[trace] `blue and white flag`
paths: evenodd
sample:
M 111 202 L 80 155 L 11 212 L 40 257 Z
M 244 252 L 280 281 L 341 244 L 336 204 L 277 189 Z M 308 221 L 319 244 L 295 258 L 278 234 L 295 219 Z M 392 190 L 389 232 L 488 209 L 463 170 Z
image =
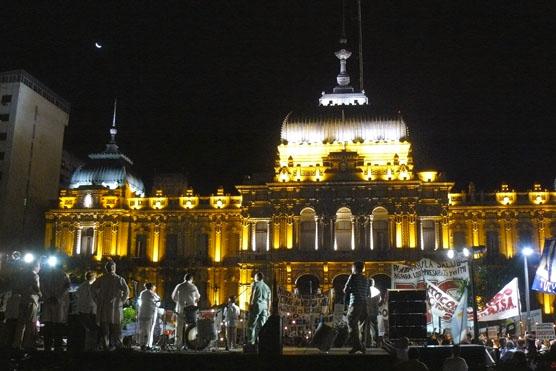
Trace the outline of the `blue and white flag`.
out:
M 460 344 L 463 339 L 465 339 L 466 334 L 467 330 L 467 301 L 468 297 L 467 288 L 466 288 L 455 310 L 451 320 L 451 331 L 453 339 L 454 344 Z
M 546 239 L 544 248 L 534 280 L 532 287 L 532 290 L 554 294 L 556 294 L 556 239 Z

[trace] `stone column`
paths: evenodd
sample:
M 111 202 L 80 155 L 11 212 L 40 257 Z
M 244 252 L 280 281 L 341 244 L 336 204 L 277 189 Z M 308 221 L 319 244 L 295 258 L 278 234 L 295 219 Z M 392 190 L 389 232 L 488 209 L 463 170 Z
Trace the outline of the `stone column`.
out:
M 252 251 L 256 251 L 256 222 L 252 221 L 250 222 L 251 224 L 251 247 Z
M 318 250 L 319 246 L 319 217 L 317 216 L 315 216 L 315 246 L 314 244 L 315 250 Z
M 81 253 L 82 233 L 82 226 L 80 225 L 79 224 L 76 228 L 76 236 L 75 253 L 76 255 L 80 255 Z

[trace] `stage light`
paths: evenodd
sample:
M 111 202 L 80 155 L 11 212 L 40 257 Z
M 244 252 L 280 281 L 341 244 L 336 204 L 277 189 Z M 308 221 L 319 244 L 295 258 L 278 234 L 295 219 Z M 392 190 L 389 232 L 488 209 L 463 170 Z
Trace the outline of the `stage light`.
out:
M 533 254 L 534 252 L 534 250 L 530 247 L 523 247 L 521 251 L 524 256 L 529 256 Z
M 463 251 L 463 255 L 466 257 L 469 257 L 470 255 L 470 251 L 469 249 L 465 247 L 462 251 Z
M 55 256 L 50 256 L 49 258 L 48 256 L 47 262 L 48 266 L 53 267 L 55 267 L 58 263 L 58 258 Z
M 26 253 L 23 258 L 24 262 L 29 264 L 33 262 L 35 260 L 35 256 L 31 253 Z
M 447 251 L 447 256 L 449 259 L 453 259 L 455 257 L 455 253 L 454 250 L 451 249 Z

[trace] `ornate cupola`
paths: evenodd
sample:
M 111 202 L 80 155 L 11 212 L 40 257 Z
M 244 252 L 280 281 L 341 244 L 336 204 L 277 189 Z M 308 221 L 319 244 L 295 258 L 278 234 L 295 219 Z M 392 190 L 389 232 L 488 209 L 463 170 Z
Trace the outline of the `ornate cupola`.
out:
M 323 181 L 368 181 L 413 180 L 413 161 L 411 157 L 411 145 L 408 141 L 408 128 L 400 115 L 381 112 L 369 105 L 369 101 L 363 90 L 357 92 L 351 85 L 351 80 L 348 70 L 348 61 L 352 54 L 348 47 L 343 24 L 339 50 L 334 53 L 339 62 L 339 72 L 335 79 L 337 84 L 330 93 L 322 92 L 318 106 L 304 110 L 290 112 L 283 121 L 281 132 L 281 143 L 278 147 L 278 159 L 275 169 L 275 181 L 282 182 Z
M 116 102 L 115 100 L 112 124 L 109 130 L 110 140 L 106 145 L 105 150 L 99 153 L 95 153 L 89 154 L 89 160 L 82 166 L 77 169 L 72 175 L 69 188 L 74 188 L 103 187 L 111 189 L 126 187 L 133 193 L 138 196 L 144 196 L 145 192 L 145 188 L 142 181 L 132 170 L 133 162 L 124 154 L 120 152 L 116 140 L 117 131 L 116 122 Z

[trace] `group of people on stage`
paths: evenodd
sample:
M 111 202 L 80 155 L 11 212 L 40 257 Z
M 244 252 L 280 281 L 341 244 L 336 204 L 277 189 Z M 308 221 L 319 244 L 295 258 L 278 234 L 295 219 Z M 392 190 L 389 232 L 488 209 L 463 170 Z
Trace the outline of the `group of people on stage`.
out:
M 44 350 L 62 350 L 65 346 L 62 338 L 67 337 L 67 350 L 74 351 L 113 350 L 122 347 L 122 332 L 123 308 L 129 298 L 130 291 L 125 279 L 117 274 L 115 261 L 110 260 L 104 265 L 105 272 L 98 278 L 94 271 L 85 272 L 84 280 L 75 290 L 70 292 L 71 283 L 70 278 L 58 265 L 41 264 L 41 260 L 36 260 L 19 271 L 10 278 L 9 287 L 4 288 L 6 301 L 4 311 L 4 334 L 0 338 L 0 345 L 19 350 L 36 350 L 39 346 L 38 320 L 43 325 L 40 334 L 43 338 Z M 187 327 L 195 324 L 201 295 L 193 282 L 193 275 L 188 273 L 172 292 L 171 298 L 175 302 L 176 322 L 176 331 L 175 342 L 176 349 L 184 349 L 184 332 Z M 146 282 L 142 291 L 137 296 L 137 341 L 142 350 L 148 350 L 153 348 L 155 329 L 159 319 L 158 312 L 160 298 L 153 283 Z M 254 277 L 251 293 L 246 341 L 250 344 L 255 344 L 259 331 L 267 319 L 270 306 L 270 288 L 264 282 L 262 273 L 258 272 Z M 240 310 L 235 296 L 230 296 L 223 310 L 227 350 L 237 347 L 237 330 L 240 314 Z
M 62 349 L 64 346 L 62 338 L 67 335 L 67 350 L 93 350 L 99 347 L 105 350 L 114 349 L 121 346 L 121 334 L 122 308 L 129 296 L 129 289 L 124 278 L 116 274 L 116 264 L 112 261 L 108 261 L 105 266 L 105 273 L 97 279 L 95 273 L 90 271 L 85 274 L 85 281 L 75 290 L 74 297 L 70 299 L 70 277 L 57 265 L 42 265 L 38 259 L 12 277 L 5 312 L 5 333 L 2 338 L 4 346 L 16 349 L 35 350 L 38 344 L 37 321 L 43 324 L 42 333 L 45 351 Z
M 176 286 L 172 294 L 172 300 L 176 303 L 175 310 L 177 315 L 175 344 L 177 349 L 181 349 L 185 347 L 184 340 L 186 327 L 195 324 L 198 310 L 198 303 L 201 296 L 197 288 L 193 282 L 193 275 L 189 273 L 184 276 L 184 281 Z M 251 294 L 249 304 L 249 312 L 247 324 L 246 342 L 251 345 L 255 344 L 260 330 L 266 321 L 269 315 L 271 292 L 269 287 L 264 281 L 264 276 L 262 272 L 258 272 L 253 276 L 254 281 L 251 287 Z M 236 302 L 236 296 L 230 296 L 223 310 L 226 341 L 226 350 L 230 350 L 236 348 L 237 334 L 237 328 L 240 315 L 240 309 Z

